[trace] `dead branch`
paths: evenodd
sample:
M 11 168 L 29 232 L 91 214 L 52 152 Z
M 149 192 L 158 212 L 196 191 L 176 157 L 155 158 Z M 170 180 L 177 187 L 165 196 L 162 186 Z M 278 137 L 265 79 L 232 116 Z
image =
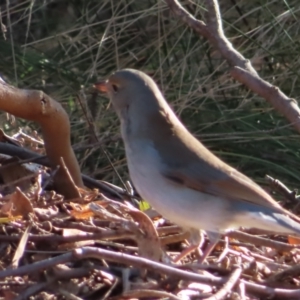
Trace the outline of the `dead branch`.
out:
M 215 294 L 207 299 L 208 300 L 220 300 L 225 299 L 228 293 L 230 293 L 233 288 L 238 281 L 241 275 L 242 271 L 242 269 L 240 268 L 236 268 L 229 277 L 228 280 L 220 290 Z
M 183 8 L 177 0 L 166 0 L 167 4 L 176 16 L 188 26 L 194 30 L 198 35 L 204 37 L 217 49 L 232 68 L 231 74 L 235 79 L 244 84 L 252 91 L 258 94 L 271 104 L 277 111 L 285 117 L 298 132 L 300 132 L 300 110 L 295 100 L 285 95 L 280 89 L 261 79 L 251 64 L 252 63 L 236 50 L 225 35 L 223 30 L 219 7 L 217 0 L 206 0 L 207 14 L 207 22 L 200 20 L 198 20 Z
M 20 89 L 13 87 L 0 80 L 0 109 L 14 115 L 14 116 L 37 122 L 41 126 L 46 152 L 51 166 L 54 170 L 57 166 L 61 166 L 54 178 L 55 185 L 58 192 L 62 194 L 67 198 L 75 198 L 79 197 L 79 193 L 74 185 L 69 179 L 64 170 L 60 160 L 62 157 L 69 172 L 75 184 L 79 187 L 83 187 L 83 184 L 78 163 L 74 153 L 71 147 L 70 138 L 70 127 L 68 115 L 59 103 L 41 91 Z
M 39 154 L 22 147 L 16 145 L 5 143 L 0 142 L 0 153 L 8 155 L 17 157 L 23 160 L 17 163 L 35 162 L 41 165 L 45 166 L 50 167 L 50 163 L 48 158 Z M 82 174 L 81 175 L 84 183 L 87 187 L 92 189 L 97 188 L 102 192 L 107 194 L 110 196 L 116 197 L 119 199 L 123 199 L 126 195 L 126 191 L 119 187 L 100 180 L 96 180 L 86 175 Z

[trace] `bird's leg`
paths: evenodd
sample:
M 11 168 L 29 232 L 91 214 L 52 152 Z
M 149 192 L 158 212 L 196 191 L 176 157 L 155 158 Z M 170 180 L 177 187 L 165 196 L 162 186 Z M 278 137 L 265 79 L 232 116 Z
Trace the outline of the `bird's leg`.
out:
M 228 237 L 226 236 L 224 237 L 225 243 L 224 249 L 218 258 L 216 262 L 217 263 L 221 262 L 225 257 L 228 254 L 229 250 L 229 244 Z
M 204 237 L 202 231 L 191 229 L 190 232 L 190 239 L 191 243 L 189 247 L 182 251 L 174 260 L 175 264 L 193 251 L 202 247 L 204 241 Z M 207 247 L 204 252 L 198 260 L 198 263 L 203 263 L 205 260 L 209 255 L 217 244 L 220 239 L 220 234 L 216 232 L 207 231 L 206 233 L 210 241 Z
M 174 260 L 175 264 L 176 263 L 182 259 L 193 251 L 197 249 L 199 247 L 196 245 L 190 245 L 190 246 L 183 250 Z
M 174 260 L 175 264 L 176 263 L 185 257 L 193 251 L 197 249 L 201 248 L 204 242 L 204 236 L 202 232 L 198 230 L 192 229 L 189 230 L 190 236 L 189 240 L 190 244 L 189 247 L 188 247 L 181 252 Z
M 214 232 L 206 231 L 207 235 L 209 238 L 210 243 L 209 243 L 202 256 L 199 258 L 198 263 L 202 264 L 209 255 L 217 244 L 220 239 L 220 234 L 216 232 Z

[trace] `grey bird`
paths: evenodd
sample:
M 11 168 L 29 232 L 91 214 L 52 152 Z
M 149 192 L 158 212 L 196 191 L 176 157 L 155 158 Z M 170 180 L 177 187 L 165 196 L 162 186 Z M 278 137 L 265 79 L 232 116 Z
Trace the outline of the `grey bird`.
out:
M 155 82 L 143 72 L 132 69 L 124 69 L 114 73 L 106 81 L 94 85 L 99 90 L 107 93 L 121 122 L 121 132 L 125 147 L 127 162 L 131 179 L 139 194 L 166 218 L 176 223 L 196 236 L 197 244 L 200 239 L 200 231 L 204 230 L 211 241 L 202 258 L 202 262 L 206 258 L 220 238 L 221 234 L 241 228 L 256 228 L 282 234 L 293 234 L 300 235 L 300 219 L 280 206 L 273 198 L 253 181 L 218 158 L 190 133 L 177 117 L 165 99 Z M 194 249 L 198 246 L 193 244 L 189 250 Z

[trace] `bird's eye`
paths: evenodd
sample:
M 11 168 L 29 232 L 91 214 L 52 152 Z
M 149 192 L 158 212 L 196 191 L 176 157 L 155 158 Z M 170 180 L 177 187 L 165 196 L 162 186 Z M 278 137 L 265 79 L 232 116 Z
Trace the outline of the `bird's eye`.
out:
M 112 84 L 112 87 L 114 92 L 118 92 L 118 86 L 116 84 Z

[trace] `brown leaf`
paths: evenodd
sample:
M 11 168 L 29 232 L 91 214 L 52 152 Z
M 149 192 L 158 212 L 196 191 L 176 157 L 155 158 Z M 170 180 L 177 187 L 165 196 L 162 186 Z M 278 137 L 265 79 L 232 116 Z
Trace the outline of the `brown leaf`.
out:
M 300 244 L 300 238 L 298 237 L 292 236 L 288 236 L 288 243 L 292 245 L 295 245 Z
M 30 213 L 34 213 L 33 207 L 29 198 L 17 187 L 15 192 L 9 196 L 9 202 L 4 205 L 1 209 L 1 212 L 11 216 L 20 216 L 27 217 Z
M 89 208 L 89 204 L 85 205 L 83 205 L 76 203 L 70 203 L 70 206 L 74 209 L 70 211 L 70 215 L 76 218 L 77 219 L 87 219 L 93 216 L 95 216 L 94 215 L 93 211 Z
M 138 223 L 141 230 L 143 234 L 136 235 L 136 240 L 138 244 L 139 251 L 139 255 L 146 258 L 156 261 L 161 261 L 163 252 L 161 246 L 160 240 L 156 229 L 153 224 L 152 220 L 143 212 L 138 210 L 132 206 L 128 206 L 129 210 L 128 209 L 128 214 Z

